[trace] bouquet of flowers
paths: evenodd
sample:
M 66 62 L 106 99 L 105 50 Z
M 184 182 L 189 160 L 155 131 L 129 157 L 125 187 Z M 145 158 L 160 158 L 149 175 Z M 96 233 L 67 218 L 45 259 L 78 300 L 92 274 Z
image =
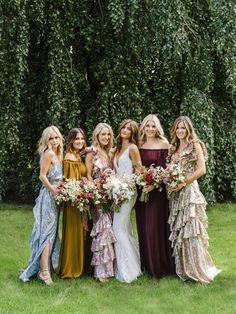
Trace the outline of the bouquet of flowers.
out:
M 171 193 L 173 189 L 175 189 L 178 185 L 179 184 L 184 182 L 185 181 L 185 177 L 183 168 L 181 165 L 173 163 L 174 164 L 169 164 L 165 170 L 163 181 L 167 186 L 169 192 Z
M 142 172 L 140 173 L 136 172 L 135 175 L 135 181 L 137 185 L 143 188 L 144 187 L 152 186 L 159 189 L 160 192 L 162 189 L 163 180 L 165 173 L 164 169 L 160 166 L 156 166 L 152 165 L 148 168 L 144 168 Z M 148 202 L 148 193 L 144 192 L 143 191 L 140 197 L 140 201 Z
M 102 197 L 102 196 L 99 191 L 95 184 L 90 182 L 87 178 L 82 178 L 80 181 L 80 190 L 77 197 L 77 207 L 80 211 L 81 212 L 88 212 L 89 219 L 90 218 L 91 218 L 90 208 L 98 204 L 100 204 Z
M 82 178 L 81 180 L 71 179 L 67 179 L 59 188 L 59 193 L 55 197 L 57 204 L 60 204 L 66 202 L 70 202 L 74 206 L 76 206 L 83 215 L 83 217 L 87 217 L 91 218 L 90 208 L 95 205 L 99 204 L 102 197 L 97 187 L 86 178 Z
M 135 194 L 136 190 L 134 177 L 132 176 L 125 176 L 121 177 L 116 174 L 115 173 L 112 169 L 108 169 L 103 172 L 103 173 L 101 177 L 100 184 L 101 194 L 103 194 L 107 202 L 110 206 L 111 210 L 115 211 L 119 211 L 119 208 L 120 204 L 130 199 Z
M 77 198 L 78 194 L 81 188 L 80 185 L 80 181 L 75 179 L 67 179 L 65 182 L 61 183 L 61 185 L 57 188 L 59 189 L 59 193 L 55 196 L 56 203 L 59 204 L 66 202 L 71 202 L 72 204 L 76 203 Z

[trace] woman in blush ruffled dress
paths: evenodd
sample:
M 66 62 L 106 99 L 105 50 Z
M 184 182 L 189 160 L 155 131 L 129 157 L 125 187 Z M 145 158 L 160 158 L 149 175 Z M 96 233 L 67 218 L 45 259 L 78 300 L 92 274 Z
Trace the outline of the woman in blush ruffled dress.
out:
M 150 186 L 143 189 L 148 195 L 148 200 L 146 203 L 139 200 L 137 201 L 135 206 L 136 212 L 137 228 L 139 240 L 141 263 L 142 270 L 151 276 L 158 279 L 164 276 L 174 275 L 175 273 L 174 260 L 172 256 L 171 242 L 169 240 L 170 231 L 168 223 L 169 210 L 167 196 L 165 188 L 160 191 L 159 189 Z M 145 117 L 141 124 L 139 132 L 139 137 L 140 153 L 143 166 L 148 168 L 152 165 L 157 166 L 166 167 L 166 159 L 168 152 L 169 144 L 165 136 L 159 120 L 156 115 L 150 114 Z
M 113 223 L 113 229 L 116 237 L 115 248 L 116 260 L 115 277 L 119 280 L 123 282 L 129 283 L 136 279 L 141 273 L 138 243 L 133 237 L 133 235 L 130 218 L 131 211 L 134 206 L 137 197 L 137 193 L 135 193 L 130 200 L 125 201 L 120 205 L 119 212 L 114 212 Z M 132 176 L 135 169 L 140 170 L 141 166 L 141 159 L 137 145 L 138 135 L 138 124 L 134 121 L 130 119 L 123 120 L 119 127 L 117 139 L 117 145 L 113 163 L 117 174 L 122 177 L 125 176 Z
M 38 147 L 38 151 L 41 157 L 40 160 L 40 179 L 43 184 L 38 197 L 36 200 L 36 204 L 33 210 L 35 219 L 32 234 L 30 239 L 31 251 L 31 255 L 27 267 L 20 276 L 20 279 L 25 282 L 38 275 L 38 279 L 42 280 L 46 285 L 50 285 L 53 283 L 50 271 L 50 264 L 52 263 L 54 269 L 56 269 L 58 265 L 59 251 L 59 241 L 57 237 L 58 219 L 58 208 L 56 205 L 54 197 L 58 192 L 58 187 L 63 179 L 62 172 L 63 139 L 61 134 L 57 127 L 53 126 L 50 126 L 43 131 Z
M 77 278 L 89 272 L 91 259 L 92 258 L 90 249 L 91 245 L 91 240 L 88 226 L 90 226 L 89 221 L 85 221 L 77 207 L 70 204 L 65 204 L 63 211 L 63 223 L 61 245 L 58 272 L 59 276 L 63 278 Z M 85 150 L 86 142 L 85 134 L 81 128 L 72 128 L 69 133 L 66 154 L 63 163 L 63 173 L 65 179 L 74 179 L 78 180 L 82 177 L 86 177 L 87 171 L 84 163 L 81 157 L 81 153 Z
M 169 220 L 171 231 L 170 237 L 174 253 L 177 275 L 183 280 L 193 280 L 205 284 L 209 284 L 220 271 L 214 265 L 208 250 L 208 235 L 206 230 L 208 225 L 208 221 L 205 210 L 206 208 L 206 201 L 199 189 L 197 179 L 204 175 L 206 171 L 205 164 L 205 160 L 207 157 L 207 153 L 204 143 L 200 141 L 195 132 L 191 120 L 186 116 L 180 116 L 174 123 L 171 132 L 171 145 L 167 161 L 171 165 L 176 164 L 181 166 L 185 175 L 185 182 L 179 183 L 175 189 L 169 189 L 170 199 L 170 215 Z
M 91 234 L 92 239 L 92 245 L 91 249 L 93 253 L 92 261 L 91 263 L 94 268 L 94 277 L 101 282 L 105 281 L 110 277 L 114 276 L 114 270 L 113 263 L 115 256 L 113 245 L 115 238 L 112 228 L 112 220 L 110 214 L 103 212 L 102 205 L 98 205 L 93 210 L 93 226 Z M 111 127 L 106 123 L 99 123 L 96 127 L 93 133 L 93 150 L 86 155 L 87 178 L 92 182 L 100 181 L 99 180 L 104 170 L 112 168 L 111 155 L 111 150 L 113 142 L 113 133 Z

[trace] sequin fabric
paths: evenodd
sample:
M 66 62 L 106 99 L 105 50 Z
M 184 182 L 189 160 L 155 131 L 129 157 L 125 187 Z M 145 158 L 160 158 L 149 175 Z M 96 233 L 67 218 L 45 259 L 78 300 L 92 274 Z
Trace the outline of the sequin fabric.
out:
M 199 188 L 197 179 L 177 192 L 169 193 L 170 209 L 169 223 L 171 231 L 170 238 L 172 244 L 174 259 L 175 257 L 176 271 L 177 275 L 183 280 L 192 280 L 207 284 L 211 282 L 220 271 L 214 265 L 211 257 L 208 251 L 208 242 L 209 238 L 207 233 L 208 221 L 206 213 L 206 201 Z M 173 147 L 170 148 L 168 157 L 167 158 L 167 163 L 175 163 L 179 164 L 183 167 L 186 177 L 190 176 L 196 169 L 197 165 L 197 159 L 195 147 L 199 141 L 194 139 L 182 152 L 181 154 L 176 154 Z

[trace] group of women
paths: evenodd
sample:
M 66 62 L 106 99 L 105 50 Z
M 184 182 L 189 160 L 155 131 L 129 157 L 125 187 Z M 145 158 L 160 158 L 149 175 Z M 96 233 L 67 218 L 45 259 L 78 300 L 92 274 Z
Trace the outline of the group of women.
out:
M 58 129 L 52 126 L 45 129 L 39 142 L 38 151 L 40 155 L 40 179 L 43 184 L 34 209 L 35 221 L 30 241 L 31 255 L 27 267 L 20 276 L 21 281 L 27 281 L 36 276 L 47 285 L 52 285 L 51 269 L 54 269 L 61 278 L 76 278 L 93 271 L 95 278 L 102 282 L 114 276 L 120 281 L 128 283 L 134 281 L 143 271 L 155 279 L 176 274 L 183 280 L 192 280 L 209 284 L 220 271 L 214 265 L 208 251 L 207 217 L 205 212 L 206 202 L 198 187 L 197 179 L 205 174 L 205 162 L 207 155 L 205 146 L 198 138 L 188 117 L 184 116 L 177 118 L 171 129 L 171 146 L 165 136 L 159 120 L 155 115 L 150 114 L 144 119 L 139 127 L 135 121 L 128 119 L 122 121 L 118 130 L 115 149 L 113 146 L 113 131 L 107 123 L 99 123 L 93 133 L 92 146 L 87 148 L 86 137 L 82 129 L 74 128 L 69 132 L 66 153 L 63 161 L 63 138 Z M 57 229 L 59 213 L 54 197 L 63 178 L 78 179 L 86 176 L 89 181 L 98 183 L 105 169 L 113 168 L 118 176 L 131 175 L 136 171 L 142 173 L 143 166 L 148 167 L 152 165 L 165 167 L 174 163 L 181 165 L 186 175 L 185 182 L 178 184 L 174 190 L 157 189 L 152 186 L 147 186 L 120 205 L 119 211 L 112 214 L 103 210 L 102 204 L 92 208 L 92 220 L 86 221 L 77 208 L 68 203 L 63 206 L 63 221 L 61 242 L 59 242 Z M 130 218 L 131 209 L 135 207 L 138 237 L 138 243 L 133 236 Z M 149 194 L 148 202 L 141 202 L 138 195 L 142 192 Z

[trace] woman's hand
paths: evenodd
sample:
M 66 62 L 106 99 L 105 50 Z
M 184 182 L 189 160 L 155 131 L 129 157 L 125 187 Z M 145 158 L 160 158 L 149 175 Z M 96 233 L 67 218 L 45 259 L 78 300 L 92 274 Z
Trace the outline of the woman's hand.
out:
M 53 185 L 50 192 L 55 196 L 59 193 L 59 188 L 54 186 Z
M 152 185 L 148 185 L 150 186 L 144 186 L 142 190 L 142 192 L 147 193 L 148 193 L 155 189 L 156 188 Z
M 180 190 L 184 187 L 186 186 L 186 182 L 182 182 L 184 183 L 179 183 L 176 187 L 171 190 L 172 192 L 176 192 Z
M 94 185 L 99 189 L 101 188 L 101 184 L 99 179 L 98 178 L 94 180 L 93 181 Z

